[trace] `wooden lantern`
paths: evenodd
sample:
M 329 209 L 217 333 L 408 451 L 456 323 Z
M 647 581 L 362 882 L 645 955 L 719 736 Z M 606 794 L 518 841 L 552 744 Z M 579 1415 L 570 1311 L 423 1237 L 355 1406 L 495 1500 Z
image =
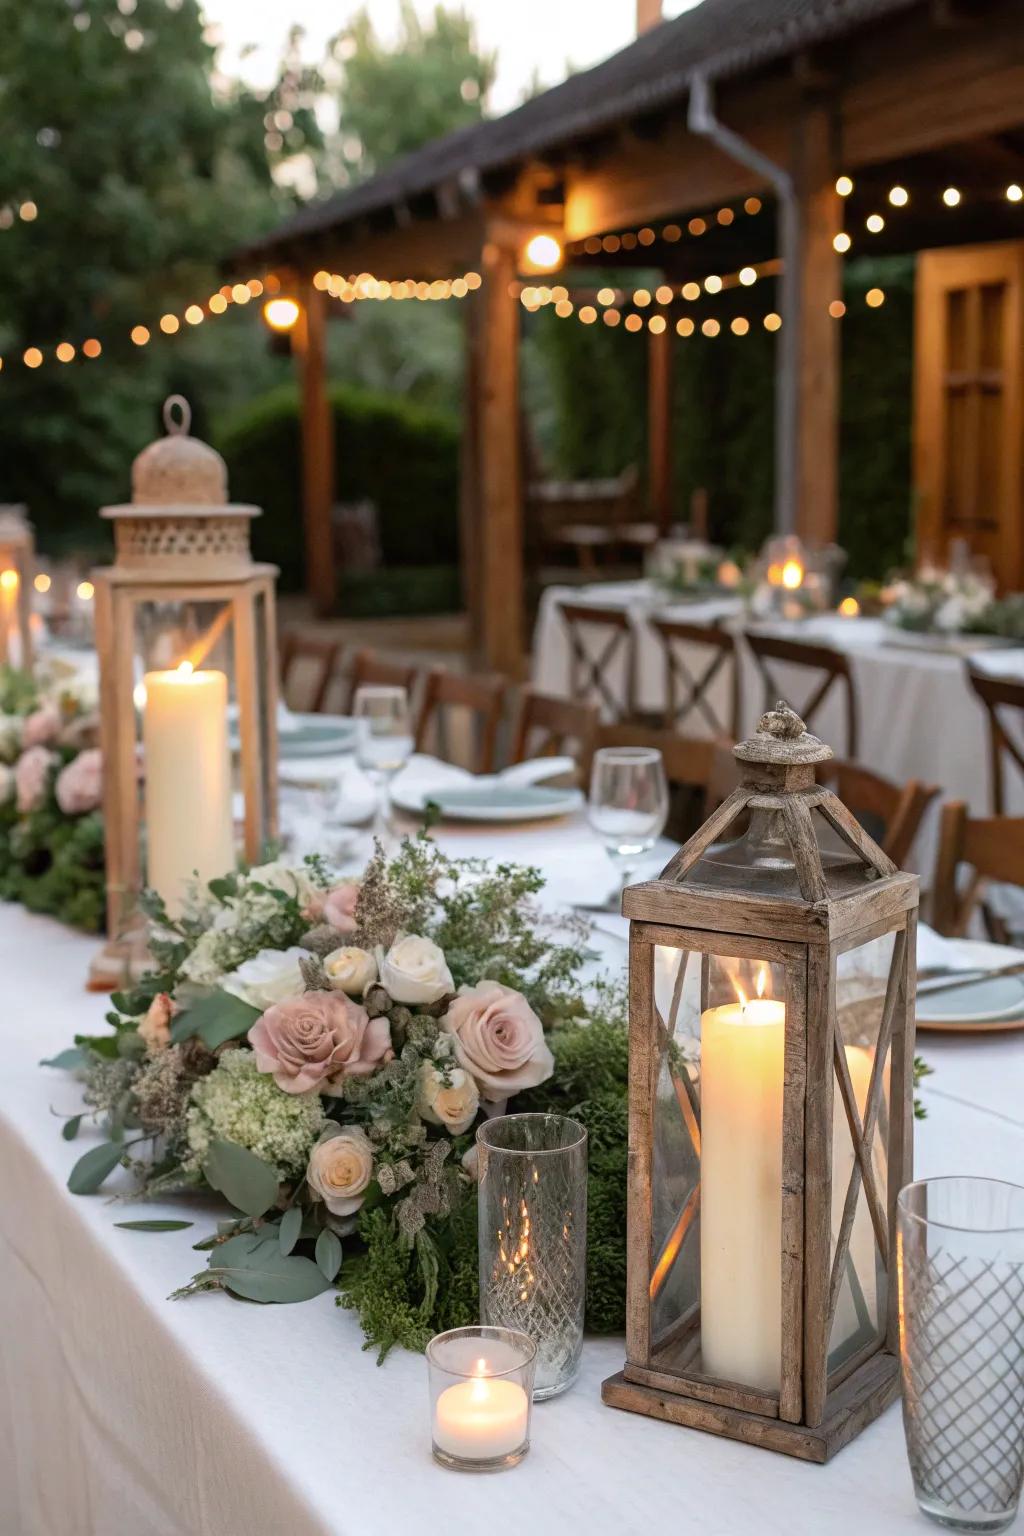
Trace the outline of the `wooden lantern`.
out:
M 781 702 L 735 750 L 743 781 L 655 880 L 626 889 L 623 905 L 630 924 L 630 1034 L 627 1357 L 623 1371 L 604 1383 L 605 1403 L 823 1463 L 887 1405 L 898 1392 L 898 1338 L 893 1258 L 895 1197 L 912 1172 L 916 878 L 898 870 L 831 791 L 815 783 L 815 766 L 832 755 Z
M 144 963 L 132 934 L 137 898 L 144 885 L 153 884 L 174 913 L 184 893 L 179 880 L 161 879 L 155 866 L 160 841 L 174 863 L 173 831 L 146 823 L 157 816 L 158 776 L 164 801 L 175 793 L 174 772 L 180 772 L 185 804 L 175 807 L 179 822 L 197 850 L 184 861 L 204 879 L 229 872 L 227 868 L 203 868 L 203 860 L 229 864 L 238 849 L 233 833 L 232 782 L 237 782 L 244 803 L 242 848 L 248 861 L 258 862 L 277 825 L 277 657 L 273 566 L 252 562 L 249 527 L 257 507 L 228 504 L 226 467 L 217 452 L 188 434 L 188 404 L 175 395 L 163 408 L 169 435 L 145 448 L 132 465 L 132 503 L 103 509 L 115 532 L 115 564 L 94 572 L 96 637 L 99 663 L 109 946 L 93 969 L 93 985 L 122 981 L 126 962 Z M 201 689 L 179 702 L 185 713 L 168 721 L 170 758 L 157 765 L 157 682 L 165 703 L 179 672 L 184 684 L 208 680 L 217 687 L 206 701 L 205 728 L 196 719 Z M 186 740 L 177 722 L 193 732 L 195 750 L 173 751 Z M 192 819 L 209 827 L 209 840 L 195 835 Z M 200 759 L 205 753 L 212 760 L 207 784 Z M 237 777 L 229 770 L 229 739 Z
M 0 505 L 0 663 L 31 670 L 33 657 L 33 640 L 31 628 L 33 582 L 35 574 L 35 552 L 32 526 L 27 519 L 24 505 Z

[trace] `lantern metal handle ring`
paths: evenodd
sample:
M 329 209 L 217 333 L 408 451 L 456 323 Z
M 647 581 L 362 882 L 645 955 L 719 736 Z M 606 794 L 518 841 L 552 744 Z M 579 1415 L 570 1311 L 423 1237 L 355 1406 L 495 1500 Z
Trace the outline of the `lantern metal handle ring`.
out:
M 190 431 L 191 419 L 191 408 L 185 397 L 179 394 L 171 394 L 164 403 L 162 413 L 164 424 L 168 435 L 188 435 Z

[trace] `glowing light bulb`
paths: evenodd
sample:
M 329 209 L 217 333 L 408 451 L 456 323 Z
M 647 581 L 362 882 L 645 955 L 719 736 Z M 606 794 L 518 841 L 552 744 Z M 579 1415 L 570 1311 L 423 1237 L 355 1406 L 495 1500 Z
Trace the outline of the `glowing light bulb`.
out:
M 850 235 L 845 232 L 840 232 L 834 238 L 832 243 L 834 250 L 838 253 L 843 254 L 849 251 L 852 243 Z
M 171 313 L 167 313 L 162 316 L 159 323 L 161 331 L 168 335 L 176 334 L 180 327 L 180 323 L 177 317 Z
M 897 184 L 891 188 L 888 195 L 888 199 L 891 205 L 897 207 L 903 207 L 907 205 L 909 201 L 909 194 L 905 188 Z
M 146 345 L 150 339 L 150 333 L 147 327 L 140 325 L 135 325 L 130 332 L 130 337 L 133 343 L 138 346 Z
M 33 369 L 38 368 L 41 364 L 43 360 L 43 353 L 38 347 L 30 347 L 23 353 L 23 361 L 26 366 Z
M 695 323 L 690 317 L 684 317 L 679 320 L 676 325 L 677 334 L 683 337 L 689 337 L 693 335 L 695 330 Z
M 84 602 L 89 602 L 94 598 L 94 584 L 87 580 L 84 580 L 76 586 L 76 594 L 79 599 Z
M 51 586 L 51 577 L 46 573 L 40 572 L 35 576 L 33 584 L 36 591 L 43 594 L 49 591 Z
M 961 201 L 961 193 L 956 187 L 950 186 L 943 191 L 942 198 L 944 204 L 948 207 L 956 207 Z
M 846 197 L 850 195 L 854 188 L 854 183 L 849 175 L 843 174 L 838 177 L 835 183 L 835 189 L 838 195 L 842 197 Z
M 739 270 L 738 276 L 740 284 L 744 286 L 752 286 L 757 280 L 757 273 L 755 268 L 751 266 L 746 266 Z
M 194 304 L 187 307 L 185 311 L 185 319 L 187 323 L 194 326 L 200 324 L 204 319 L 204 312 L 200 306 Z
M 722 291 L 723 283 L 721 276 L 712 274 L 707 277 L 704 282 L 704 289 L 710 294 L 717 294 Z
M 764 318 L 763 324 L 765 329 L 771 332 L 775 332 L 781 328 L 782 322 L 781 316 L 774 312 L 770 312 Z
M 1024 189 L 1018 183 L 1013 183 L 1007 186 L 1005 194 L 1006 198 L 1011 202 L 1018 203 L 1024 200 Z
M 867 217 L 865 222 L 867 230 L 872 233 L 880 233 L 884 228 L 885 222 L 883 217 L 880 214 L 874 213 Z
M 879 307 L 884 303 L 885 297 L 884 291 L 880 288 L 873 288 L 868 290 L 865 296 L 865 300 L 869 307 L 875 308 Z
M 293 298 L 279 297 L 268 300 L 264 305 L 262 312 L 264 320 L 271 329 L 280 333 L 290 331 L 296 324 L 300 315 L 299 305 Z

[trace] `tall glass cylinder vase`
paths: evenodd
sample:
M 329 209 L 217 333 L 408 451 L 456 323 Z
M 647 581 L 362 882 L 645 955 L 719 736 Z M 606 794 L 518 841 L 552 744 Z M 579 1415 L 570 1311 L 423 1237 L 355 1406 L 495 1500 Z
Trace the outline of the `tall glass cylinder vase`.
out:
M 985 1178 L 948 1177 L 912 1183 L 898 1197 L 897 1260 L 904 1423 L 915 1493 L 921 1510 L 940 1524 L 961 1531 L 998 1532 L 1014 1523 L 1024 1476 L 1024 1188 Z
M 479 1127 L 479 1245 L 481 1322 L 489 1325 L 515 1329 L 532 1337 L 538 1349 L 534 1397 L 542 1399 L 566 1390 L 578 1372 L 582 1343 L 585 1295 L 587 1194 L 587 1132 L 579 1122 L 553 1114 L 533 1113 L 493 1118 Z

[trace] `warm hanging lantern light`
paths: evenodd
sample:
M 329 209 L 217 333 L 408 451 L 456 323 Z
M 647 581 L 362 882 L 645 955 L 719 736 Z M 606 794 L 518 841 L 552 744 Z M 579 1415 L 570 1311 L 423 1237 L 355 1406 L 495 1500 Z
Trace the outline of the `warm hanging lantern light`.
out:
M 551 233 L 536 233 L 528 240 L 524 248 L 520 264 L 521 270 L 525 272 L 539 272 L 555 270 L 561 266 L 563 259 L 563 247 L 561 241 Z
M 898 1394 L 898 1331 L 893 1262 L 895 1196 L 911 1175 L 917 878 L 899 872 L 832 792 L 815 783 L 815 767 L 833 755 L 782 702 L 762 718 L 756 736 L 735 748 L 743 782 L 669 863 L 659 880 L 627 888 L 622 905 L 630 920 L 630 1051 L 626 1365 L 603 1388 L 606 1403 L 823 1463 Z
M 125 966 L 143 962 L 136 920 L 136 901 L 143 886 L 156 890 L 173 918 L 180 913 L 189 883 L 230 874 L 240 847 L 249 861 L 257 861 L 276 832 L 276 638 L 273 567 L 252 562 L 249 525 L 258 508 L 228 504 L 226 469 L 220 454 L 188 434 L 190 410 L 181 396 L 171 396 L 163 410 L 169 435 L 143 450 L 132 467 L 132 503 L 102 510 L 115 529 L 115 564 L 94 572 L 96 641 L 100 664 L 109 945 L 93 969 L 94 985 L 123 982 Z M 242 837 L 235 837 L 233 802 L 236 777 L 244 808 Z
M 25 506 L 0 504 L 0 663 L 31 670 L 33 656 L 31 623 L 33 582 L 35 575 L 35 552 L 32 526 L 27 519 Z

